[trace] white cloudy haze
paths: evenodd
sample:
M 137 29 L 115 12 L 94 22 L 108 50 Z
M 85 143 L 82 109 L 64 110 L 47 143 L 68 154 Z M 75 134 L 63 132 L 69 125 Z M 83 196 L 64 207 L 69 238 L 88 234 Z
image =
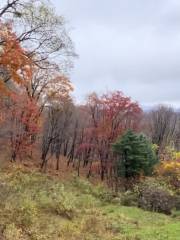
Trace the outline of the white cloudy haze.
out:
M 72 28 L 71 32 L 71 36 L 75 44 L 76 51 L 79 56 L 75 61 L 74 68 L 71 74 L 71 79 L 75 87 L 75 96 L 78 100 L 82 100 L 88 93 L 93 91 L 102 92 L 109 90 L 122 90 L 125 94 L 130 96 L 144 105 L 150 105 L 160 103 L 166 103 L 171 104 L 179 108 L 180 106 L 180 8 L 180 0 L 81 0 L 51 0 L 56 8 L 57 13 L 63 15 L 68 22 L 68 28 Z

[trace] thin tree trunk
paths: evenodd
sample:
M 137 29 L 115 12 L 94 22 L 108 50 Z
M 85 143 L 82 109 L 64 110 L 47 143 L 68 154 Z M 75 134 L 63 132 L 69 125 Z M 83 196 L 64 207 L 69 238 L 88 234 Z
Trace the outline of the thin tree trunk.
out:
M 59 170 L 59 166 L 60 160 L 59 156 L 57 157 L 56 158 L 56 170 Z

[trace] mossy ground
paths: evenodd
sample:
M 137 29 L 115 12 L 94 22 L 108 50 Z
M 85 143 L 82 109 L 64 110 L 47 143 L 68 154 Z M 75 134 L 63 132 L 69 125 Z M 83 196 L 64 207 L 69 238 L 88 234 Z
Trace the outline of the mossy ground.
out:
M 167 240 L 179 240 L 180 232 L 180 220 L 178 216 L 174 217 L 161 214 L 144 211 L 135 207 L 126 207 L 122 206 L 118 203 L 114 203 L 110 202 L 111 198 L 111 193 L 106 190 L 102 185 L 94 186 L 87 181 L 73 176 L 67 180 L 60 180 L 59 178 L 46 175 L 34 170 L 31 170 L 16 166 L 8 170 L 1 170 L 0 175 L 0 239 L 13 240 L 56 240 L 60 239 L 65 240 Z

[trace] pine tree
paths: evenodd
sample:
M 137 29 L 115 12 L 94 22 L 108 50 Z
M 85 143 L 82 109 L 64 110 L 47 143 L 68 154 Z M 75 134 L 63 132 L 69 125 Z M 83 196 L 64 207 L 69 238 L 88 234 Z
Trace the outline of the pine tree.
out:
M 116 153 L 118 157 L 118 159 L 116 163 L 116 168 L 117 176 L 126 178 L 126 179 L 139 176 L 142 172 L 145 175 L 151 175 L 153 171 L 154 166 L 158 161 L 157 157 L 152 147 L 152 145 L 143 134 L 136 134 L 129 130 L 120 138 L 114 143 L 112 147 L 115 154 Z

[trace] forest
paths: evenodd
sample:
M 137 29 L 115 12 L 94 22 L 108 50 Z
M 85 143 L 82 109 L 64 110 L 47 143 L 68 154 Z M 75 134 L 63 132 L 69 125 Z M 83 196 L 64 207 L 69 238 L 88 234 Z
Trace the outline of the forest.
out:
M 23 239 L 80 239 L 88 240 L 103 239 L 125 240 L 162 239 L 177 240 L 180 232 L 180 111 L 171 106 L 163 104 L 156 105 L 145 111 L 140 103 L 125 95 L 121 90 L 107 91 L 101 94 L 97 92 L 90 92 L 82 104 L 75 102 L 73 95 L 74 86 L 71 81 L 70 72 L 73 67 L 74 59 L 78 58 L 74 44 L 67 30 L 65 18 L 57 14 L 52 4 L 43 0 L 7 0 L 0 3 L 0 169 L 0 239 L 10 240 Z M 153 225 L 148 227 L 148 219 L 152 219 Z M 160 229 L 156 228 L 159 223 Z

